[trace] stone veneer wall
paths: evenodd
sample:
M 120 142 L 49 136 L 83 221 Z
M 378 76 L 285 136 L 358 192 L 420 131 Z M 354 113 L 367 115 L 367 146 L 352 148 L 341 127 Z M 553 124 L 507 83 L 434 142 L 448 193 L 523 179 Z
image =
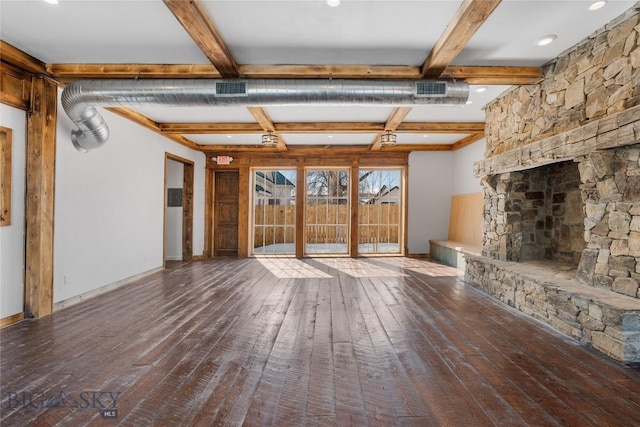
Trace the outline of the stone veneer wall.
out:
M 620 17 L 544 67 L 544 79 L 540 84 L 516 87 L 488 105 L 486 109 L 486 159 L 525 144 L 574 129 L 591 121 L 640 104 L 640 14 L 638 10 L 631 9 Z
M 495 182 L 494 188 L 487 188 L 484 193 L 485 207 L 483 229 L 483 254 L 499 260 L 518 261 L 549 259 L 576 266 L 585 247 L 583 219 L 583 206 L 580 190 L 580 179 L 577 166 L 574 162 L 563 162 L 524 171 L 500 174 L 493 178 Z
M 582 198 L 585 203 L 584 238 L 588 246 L 583 252 L 576 276 L 582 283 L 604 288 L 629 296 L 640 298 L 639 282 L 640 278 L 640 147 L 636 145 L 604 151 L 597 151 L 585 157 L 579 164 L 582 183 L 581 188 Z

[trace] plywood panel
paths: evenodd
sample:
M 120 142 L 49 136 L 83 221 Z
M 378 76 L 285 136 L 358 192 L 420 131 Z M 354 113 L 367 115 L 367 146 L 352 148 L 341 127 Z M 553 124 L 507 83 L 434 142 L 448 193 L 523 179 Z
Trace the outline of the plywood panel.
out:
M 482 236 L 481 232 L 483 205 L 483 197 L 481 192 L 475 193 L 456 195 L 452 197 L 448 239 L 454 241 L 474 246 L 481 246 L 482 242 Z

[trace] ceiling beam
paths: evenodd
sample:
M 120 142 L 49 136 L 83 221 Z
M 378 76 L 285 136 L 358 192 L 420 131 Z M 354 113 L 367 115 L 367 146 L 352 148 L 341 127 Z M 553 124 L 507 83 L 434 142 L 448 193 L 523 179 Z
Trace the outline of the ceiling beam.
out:
M 468 136 L 458 141 L 452 145 L 452 150 L 457 150 L 465 147 L 472 144 L 477 141 L 485 137 L 485 133 L 477 133 L 469 135 Z
M 0 60 L 30 73 L 37 74 L 46 74 L 46 64 L 35 58 L 7 43 L 1 40 L 0 41 Z
M 447 66 L 439 78 L 448 79 L 454 79 L 463 80 L 472 85 L 528 85 L 538 83 L 545 77 L 541 67 L 496 66 Z
M 60 81 L 69 81 L 84 79 L 177 78 L 188 78 L 217 79 L 222 77 L 214 65 L 202 64 L 183 65 L 179 64 L 47 64 L 46 69 L 47 74 Z M 376 79 L 397 80 L 417 80 L 421 78 L 419 67 L 401 66 L 336 65 L 239 65 L 240 78 L 304 78 Z M 483 85 L 510 85 L 538 83 L 544 76 L 541 67 L 479 66 L 448 66 L 441 75 L 441 78 L 464 80 L 470 84 Z
M 303 122 L 301 123 L 273 123 L 272 131 L 280 133 L 295 133 L 302 134 L 325 133 L 376 133 L 385 131 L 385 123 L 365 122 Z M 185 134 L 250 134 L 265 133 L 265 128 L 258 123 L 158 123 L 159 130 L 164 133 Z M 448 134 L 484 132 L 484 122 L 410 122 L 399 124 L 395 130 L 404 133 L 427 133 Z
M 169 139 L 182 145 L 195 150 L 202 151 L 202 146 L 180 135 L 174 134 L 164 134 L 160 129 L 158 123 L 141 114 L 129 109 L 120 107 L 111 107 L 106 109 L 142 126 L 154 132 L 162 135 Z
M 395 131 L 412 109 L 411 107 L 398 107 L 393 110 L 386 123 L 385 122 L 384 131 Z M 379 132 L 374 141 L 371 145 L 370 148 L 371 151 L 375 151 L 379 150 L 382 146 L 380 142 L 383 132 Z
M 400 124 L 399 124 L 395 130 L 396 132 L 411 133 L 437 133 L 444 134 L 467 133 L 484 132 L 485 124 L 484 122 L 405 122 Z
M 203 52 L 220 73 L 221 76 L 227 78 L 234 78 L 239 76 L 238 66 L 219 33 L 203 9 L 198 0 L 163 0 L 165 4 L 178 20 Z
M 472 37 L 500 3 L 502 0 L 464 0 L 462 4 L 445 30 L 429 54 L 424 63 L 421 70 L 421 76 L 424 78 L 438 78 L 454 59 L 463 49 Z
M 274 132 L 278 137 L 278 142 L 276 148 L 280 151 L 286 151 L 287 147 L 282 136 L 277 134 L 273 122 L 268 114 L 264 108 L 260 107 L 247 107 L 248 110 L 253 116 L 265 132 Z

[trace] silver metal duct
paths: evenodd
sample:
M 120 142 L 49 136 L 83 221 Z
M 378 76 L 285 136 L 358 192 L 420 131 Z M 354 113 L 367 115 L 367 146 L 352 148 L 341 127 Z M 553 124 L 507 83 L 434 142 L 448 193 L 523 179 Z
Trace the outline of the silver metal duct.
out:
M 402 106 L 427 104 L 454 105 L 464 104 L 468 100 L 469 88 L 466 82 L 434 81 L 325 80 L 302 79 L 294 80 L 282 79 L 276 80 L 258 79 L 252 80 L 176 79 L 170 80 L 97 80 L 77 81 L 67 86 L 62 93 L 62 107 L 77 127 L 72 133 L 72 142 L 78 151 L 85 152 L 100 147 L 108 140 L 109 134 L 108 126 L 95 107 L 125 107 L 156 106 L 179 107 L 202 106 L 286 106 L 353 105 Z

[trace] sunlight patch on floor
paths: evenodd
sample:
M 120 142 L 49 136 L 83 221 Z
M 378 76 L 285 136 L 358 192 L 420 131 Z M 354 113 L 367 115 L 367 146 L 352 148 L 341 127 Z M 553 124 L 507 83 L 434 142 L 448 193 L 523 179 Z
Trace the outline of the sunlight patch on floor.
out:
M 278 278 L 331 278 L 332 276 L 316 268 L 297 259 L 291 258 L 257 257 L 259 262 Z
M 384 277 L 406 277 L 406 275 L 399 271 L 394 271 L 362 260 L 349 258 L 313 258 L 314 261 L 321 263 L 340 271 L 353 277 L 363 278 Z

